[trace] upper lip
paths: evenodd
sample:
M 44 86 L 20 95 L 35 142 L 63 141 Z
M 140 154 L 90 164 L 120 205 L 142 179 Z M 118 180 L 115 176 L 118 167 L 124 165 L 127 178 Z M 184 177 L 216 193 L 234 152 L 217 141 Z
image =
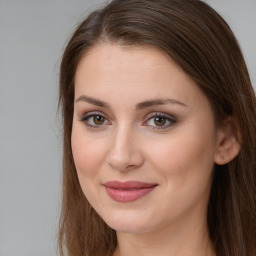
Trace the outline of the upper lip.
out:
M 153 183 L 149 183 L 138 181 L 124 181 L 126 182 L 117 181 L 113 180 L 115 181 L 109 181 L 103 184 L 106 187 L 118 189 L 134 189 L 147 188 L 156 186 L 159 184 Z

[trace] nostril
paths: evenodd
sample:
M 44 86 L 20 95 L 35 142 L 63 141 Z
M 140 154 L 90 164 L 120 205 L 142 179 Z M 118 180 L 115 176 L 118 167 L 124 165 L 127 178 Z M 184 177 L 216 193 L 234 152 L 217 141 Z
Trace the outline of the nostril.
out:
M 111 153 L 108 155 L 107 160 L 108 165 L 112 167 L 111 168 L 121 171 L 125 171 L 137 168 L 143 164 L 143 159 L 142 155 L 137 152 L 133 152 L 132 154 L 128 155 L 111 155 Z
M 110 147 L 106 157 L 107 157 L 106 161 L 111 168 L 121 171 L 123 171 L 130 170 L 136 168 L 142 164 L 143 160 L 143 159 L 138 143 L 135 143 L 136 139 L 135 141 L 134 135 L 132 132 L 127 130 L 127 126 L 122 126 L 120 129 L 120 126 L 115 136 L 114 135 L 112 139 L 113 139 L 112 144 L 110 144 Z

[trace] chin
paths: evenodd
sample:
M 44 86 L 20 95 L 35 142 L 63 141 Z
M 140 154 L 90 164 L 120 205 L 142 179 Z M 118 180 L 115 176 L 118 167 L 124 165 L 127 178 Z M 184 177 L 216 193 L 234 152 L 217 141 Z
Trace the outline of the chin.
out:
M 107 223 L 106 221 L 106 224 L 117 232 L 128 233 L 139 234 L 146 233 L 151 231 L 151 228 L 147 225 L 141 225 L 141 222 L 140 224 L 128 222 L 116 223 Z
M 150 231 L 155 228 L 154 227 L 154 223 L 152 221 L 152 217 L 146 216 L 138 212 L 136 213 L 127 213 L 127 211 L 124 213 L 119 213 L 121 214 L 116 213 L 105 215 L 101 215 L 102 218 L 108 226 L 118 232 L 131 233 L 137 233 L 137 234 L 141 233 L 145 233 Z

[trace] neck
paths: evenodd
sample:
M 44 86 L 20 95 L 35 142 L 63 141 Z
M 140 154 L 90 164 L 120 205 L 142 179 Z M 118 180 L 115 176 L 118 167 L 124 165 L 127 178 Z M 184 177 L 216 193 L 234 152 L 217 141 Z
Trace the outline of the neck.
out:
M 207 228 L 206 221 L 200 225 L 198 222 L 194 222 L 188 221 L 184 223 L 184 219 L 181 223 L 177 222 L 173 226 L 165 228 L 161 227 L 153 232 L 135 233 L 131 233 L 117 232 L 118 246 L 113 256 L 151 256 L 155 255 L 168 256 L 215 256 L 214 250 L 209 236 Z

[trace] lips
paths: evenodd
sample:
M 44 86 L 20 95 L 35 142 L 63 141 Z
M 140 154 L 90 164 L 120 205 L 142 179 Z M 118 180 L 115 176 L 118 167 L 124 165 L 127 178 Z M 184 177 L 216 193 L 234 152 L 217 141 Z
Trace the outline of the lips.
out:
M 138 181 L 130 181 L 124 182 L 114 181 L 110 181 L 103 184 L 105 187 L 107 194 L 114 200 L 118 202 L 131 202 L 137 200 L 146 195 L 156 188 L 157 184 L 140 182 Z

